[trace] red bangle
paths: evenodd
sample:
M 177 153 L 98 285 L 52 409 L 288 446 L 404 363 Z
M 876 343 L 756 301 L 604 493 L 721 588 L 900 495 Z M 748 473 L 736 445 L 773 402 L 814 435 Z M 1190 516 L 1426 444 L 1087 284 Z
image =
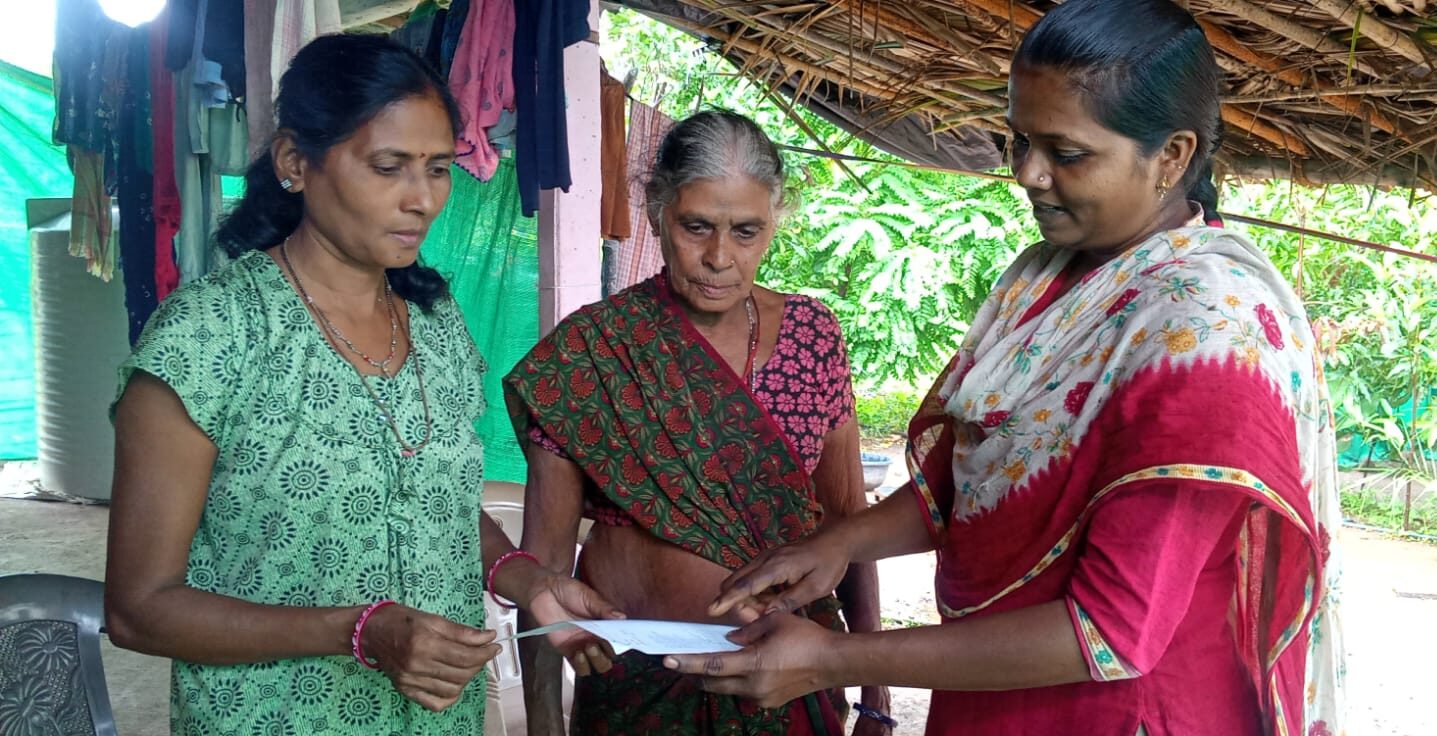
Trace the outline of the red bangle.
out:
M 357 618 L 351 640 L 353 656 L 358 660 L 360 664 L 369 669 L 380 669 L 377 660 L 372 661 L 364 655 L 361 640 L 362 631 L 369 618 L 378 610 L 386 606 L 397 603 L 392 600 L 385 599 L 370 604 Z
M 539 565 L 539 561 L 535 555 L 522 549 L 514 549 L 498 558 L 491 567 L 488 574 L 487 587 L 491 598 L 497 605 L 511 610 L 518 607 L 512 603 L 501 599 L 495 594 L 494 584 L 497 572 L 503 563 L 516 558 L 526 558 Z

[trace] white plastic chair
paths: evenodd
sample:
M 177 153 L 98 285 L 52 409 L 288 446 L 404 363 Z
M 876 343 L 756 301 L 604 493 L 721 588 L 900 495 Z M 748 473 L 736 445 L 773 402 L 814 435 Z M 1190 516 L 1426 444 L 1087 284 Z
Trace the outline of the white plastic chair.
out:
M 522 681 L 522 671 L 517 642 L 504 643 L 502 653 L 489 663 L 489 684 L 485 718 L 485 736 L 518 736 L 526 732 L 526 719 Z M 523 504 L 497 500 L 484 504 L 483 508 L 505 532 L 513 544 L 519 545 L 523 527 Z M 490 596 L 486 596 L 486 627 L 496 631 L 499 638 L 516 634 L 519 625 L 517 611 L 496 605 Z M 574 672 L 566 662 L 564 668 L 563 709 L 566 726 L 573 697 Z

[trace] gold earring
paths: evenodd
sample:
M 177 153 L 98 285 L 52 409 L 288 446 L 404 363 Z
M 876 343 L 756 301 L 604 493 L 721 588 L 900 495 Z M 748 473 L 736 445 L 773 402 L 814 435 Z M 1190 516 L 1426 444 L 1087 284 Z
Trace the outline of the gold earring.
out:
M 1165 175 L 1162 181 L 1159 185 L 1157 189 L 1160 201 L 1166 199 L 1171 188 L 1170 179 Z

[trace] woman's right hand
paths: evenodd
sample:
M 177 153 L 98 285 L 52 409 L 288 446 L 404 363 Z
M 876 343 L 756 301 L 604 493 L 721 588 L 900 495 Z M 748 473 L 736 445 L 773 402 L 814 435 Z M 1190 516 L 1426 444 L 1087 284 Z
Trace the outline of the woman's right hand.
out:
M 736 610 L 745 621 L 774 612 L 791 612 L 834 591 L 846 573 L 850 563 L 851 553 L 838 534 L 820 532 L 803 540 L 767 550 L 728 577 L 720 586 L 720 594 L 708 609 L 709 614 L 718 617 Z M 781 586 L 777 592 L 770 591 L 774 586 Z
M 396 603 L 376 610 L 363 628 L 361 644 L 365 655 L 376 661 L 400 693 L 431 711 L 440 712 L 458 701 L 466 687 L 501 650 L 494 642 L 495 631 L 478 629 Z

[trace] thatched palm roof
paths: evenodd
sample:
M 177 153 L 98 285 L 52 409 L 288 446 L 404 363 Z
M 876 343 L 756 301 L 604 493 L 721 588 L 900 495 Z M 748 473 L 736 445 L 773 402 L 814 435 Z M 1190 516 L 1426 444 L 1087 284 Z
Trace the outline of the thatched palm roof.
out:
M 1324 182 L 1437 185 L 1437 0 L 1180 0 L 1200 19 L 1227 75 L 1228 92 L 1222 112 L 1228 127 L 1220 164 L 1229 173 Z M 896 123 L 919 128 L 941 143 L 944 137 L 971 139 L 975 128 L 1002 142 L 1008 60 L 1025 30 L 1057 3 L 1051 0 L 620 0 L 609 4 L 632 8 L 706 39 L 756 81 L 795 93 L 802 102 L 848 108 L 870 139 L 882 139 L 884 128 Z M 344 0 L 345 5 L 405 5 L 393 0 Z

